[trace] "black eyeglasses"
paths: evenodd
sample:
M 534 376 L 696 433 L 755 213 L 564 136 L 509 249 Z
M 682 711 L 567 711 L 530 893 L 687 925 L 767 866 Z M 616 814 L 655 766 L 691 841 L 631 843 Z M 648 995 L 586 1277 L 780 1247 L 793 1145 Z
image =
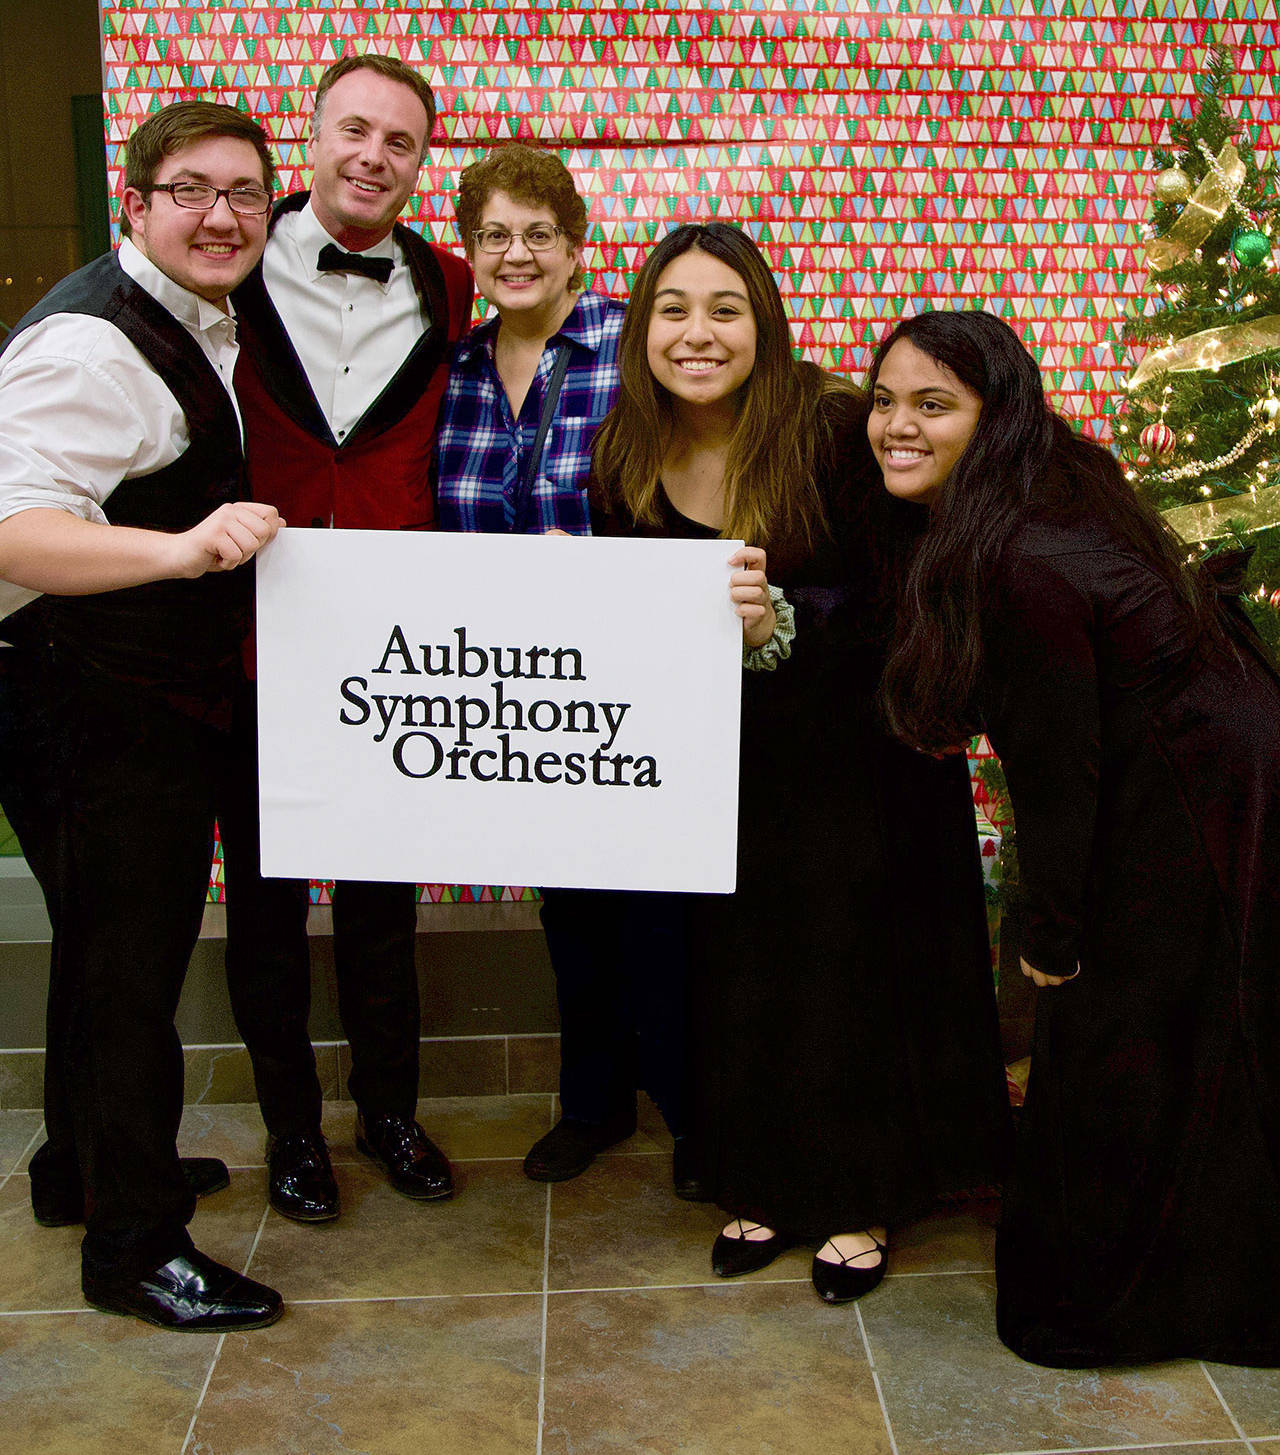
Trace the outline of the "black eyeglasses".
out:
M 261 188 L 247 187 L 217 188 L 209 184 L 190 182 L 177 182 L 165 184 L 154 184 L 146 190 L 167 192 L 177 206 L 191 210 L 206 211 L 212 209 L 220 198 L 226 198 L 229 206 L 235 214 L 257 216 L 264 215 L 270 210 L 272 198 L 271 193 Z
M 473 232 L 472 237 L 480 251 L 493 254 L 501 254 L 506 252 L 515 238 L 520 237 L 531 252 L 541 252 L 553 249 L 565 230 L 558 225 L 546 224 L 536 224 L 520 232 L 512 232 L 502 228 L 482 228 Z

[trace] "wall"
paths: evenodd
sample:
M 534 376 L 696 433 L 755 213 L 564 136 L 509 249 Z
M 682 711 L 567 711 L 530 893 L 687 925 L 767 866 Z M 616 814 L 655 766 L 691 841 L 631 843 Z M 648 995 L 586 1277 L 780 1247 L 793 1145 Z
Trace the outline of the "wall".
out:
M 396 0 L 163 0 L 127 5 L 103 0 L 110 165 L 131 125 L 159 99 L 198 94 L 246 104 L 277 140 L 285 188 L 304 187 L 310 89 L 323 67 L 351 47 L 389 50 L 427 71 L 442 105 L 436 144 L 413 207 L 414 220 L 434 239 L 456 245 L 449 199 L 459 170 L 488 142 L 516 136 L 558 143 L 593 208 L 589 258 L 598 288 L 623 297 L 650 240 L 673 221 L 715 217 L 742 222 L 768 253 L 792 313 L 797 340 L 815 361 L 857 374 L 889 320 L 924 305 L 984 305 L 1011 319 L 1037 354 L 1060 405 L 1106 437 L 1113 396 L 1126 376 L 1121 339 L 1123 312 L 1141 293 L 1141 233 L 1150 186 L 1149 149 L 1190 104 L 1207 45 L 1216 35 L 1240 48 L 1240 105 L 1263 152 L 1276 146 L 1277 0 L 874 0 L 625 0 L 481 0 L 426 8 Z
M 84 261 L 72 117 L 72 97 L 97 95 L 103 83 L 95 0 L 3 0 L 0 10 L 0 204 L 0 336 L 60 278 Z

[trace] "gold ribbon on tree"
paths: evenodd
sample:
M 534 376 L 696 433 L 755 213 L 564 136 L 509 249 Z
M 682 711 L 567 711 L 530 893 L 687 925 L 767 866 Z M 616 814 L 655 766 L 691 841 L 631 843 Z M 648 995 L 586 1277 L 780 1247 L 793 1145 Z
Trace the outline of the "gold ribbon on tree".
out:
M 1128 380 L 1128 389 L 1136 389 L 1160 373 L 1215 370 L 1268 351 L 1280 349 L 1280 315 L 1271 315 L 1244 323 L 1224 326 L 1191 334 L 1159 349 L 1149 351 Z
M 1163 512 L 1164 518 L 1182 540 L 1189 544 L 1222 538 L 1232 534 L 1235 528 L 1246 534 L 1280 525 L 1280 484 L 1246 494 L 1225 497 L 1174 508 Z
M 1204 241 L 1234 203 L 1239 189 L 1245 179 L 1245 167 L 1232 143 L 1228 140 L 1214 159 L 1205 148 L 1210 170 L 1188 200 L 1173 226 L 1164 235 L 1149 240 L 1145 249 L 1150 273 L 1163 272 L 1185 259 Z

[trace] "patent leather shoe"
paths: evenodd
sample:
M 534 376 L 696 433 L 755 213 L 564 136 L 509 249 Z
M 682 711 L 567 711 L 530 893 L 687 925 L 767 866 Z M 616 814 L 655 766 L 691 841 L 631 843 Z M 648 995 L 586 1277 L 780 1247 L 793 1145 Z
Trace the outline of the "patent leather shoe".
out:
M 530 1149 L 524 1160 L 523 1169 L 526 1176 L 539 1182 L 559 1182 L 577 1177 L 589 1167 L 599 1153 L 634 1134 L 636 1125 L 634 1109 L 602 1123 L 593 1123 L 564 1117 Z
M 159 1327 L 177 1330 L 213 1332 L 259 1328 L 275 1323 L 283 1311 L 283 1300 L 275 1290 L 248 1278 L 192 1249 L 143 1276 L 131 1279 L 83 1273 L 82 1286 L 87 1303 L 104 1311 L 133 1315 Z
M 880 1255 L 877 1263 L 869 1267 L 854 1267 L 851 1260 L 868 1255 L 873 1250 L 865 1249 L 834 1262 L 814 1256 L 811 1272 L 813 1288 L 826 1303 L 839 1304 L 857 1300 L 874 1289 L 882 1280 L 887 1270 L 887 1248 L 872 1234 L 868 1233 Z
M 732 1237 L 722 1232 L 715 1240 L 712 1251 L 712 1268 L 717 1275 L 724 1278 L 740 1276 L 766 1267 L 792 1245 L 792 1239 L 782 1233 L 774 1231 L 767 1239 L 751 1239 L 744 1236 Z M 760 1225 L 739 1218 L 738 1223 L 743 1232 L 753 1230 Z
M 340 1210 L 339 1194 L 323 1135 L 317 1131 L 268 1137 L 266 1156 L 268 1175 L 268 1197 L 271 1206 L 282 1215 L 299 1222 L 321 1222 L 336 1219 Z
M 405 1196 L 418 1200 L 439 1200 L 449 1198 L 454 1191 L 451 1168 L 447 1159 L 415 1120 L 390 1114 L 374 1117 L 357 1116 L 356 1147 L 384 1170 L 393 1188 Z
M 713 1200 L 708 1186 L 698 1174 L 691 1144 L 686 1135 L 675 1136 L 673 1143 L 672 1168 L 673 1189 L 677 1197 L 685 1201 L 700 1202 Z
M 31 1205 L 35 1222 L 46 1227 L 60 1227 L 83 1223 L 85 1214 L 85 1194 L 78 1166 L 73 1159 L 39 1155 L 48 1147 L 47 1143 L 36 1154 L 29 1168 Z M 181 1158 L 181 1170 L 189 1188 L 196 1197 L 205 1196 L 229 1186 L 229 1174 L 225 1163 L 216 1157 Z

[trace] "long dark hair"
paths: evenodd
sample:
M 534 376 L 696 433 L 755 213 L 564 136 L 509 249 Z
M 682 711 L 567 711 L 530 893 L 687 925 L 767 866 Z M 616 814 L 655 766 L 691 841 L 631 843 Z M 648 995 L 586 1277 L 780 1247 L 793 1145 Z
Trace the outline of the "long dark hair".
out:
M 978 424 L 959 461 L 930 504 L 930 524 L 907 570 L 889 658 L 880 687 L 880 706 L 892 732 L 910 745 L 932 751 L 954 746 L 975 731 L 973 696 L 983 659 L 980 619 L 991 573 L 1017 524 L 1031 512 L 1061 520 L 1100 517 L 1115 536 L 1167 582 L 1199 635 L 1213 622 L 1209 594 L 1185 565 L 1185 550 L 1154 509 L 1136 495 L 1113 456 L 1103 447 L 1078 435 L 1048 405 L 1037 365 L 1007 324 L 981 311 L 923 313 L 899 324 L 879 346 L 868 376 L 872 390 L 888 350 L 904 339 L 950 371 L 983 399 Z
M 593 449 L 593 473 L 596 486 L 609 510 L 624 507 L 636 522 L 658 524 L 661 465 L 673 429 L 670 396 L 655 380 L 647 358 L 647 341 L 657 284 L 666 266 L 694 248 L 724 262 L 743 280 L 757 330 L 755 363 L 744 392 L 726 464 L 724 536 L 765 545 L 784 540 L 811 543 L 825 524 L 824 506 L 815 479 L 815 464 L 829 447 L 831 411 L 824 407 L 830 395 L 849 397 L 856 393 L 848 383 L 793 355 L 790 329 L 778 287 L 761 252 L 741 229 L 724 223 L 684 224 L 665 235 L 648 255 L 635 280 L 619 341 L 620 389 L 619 400 L 597 433 Z

